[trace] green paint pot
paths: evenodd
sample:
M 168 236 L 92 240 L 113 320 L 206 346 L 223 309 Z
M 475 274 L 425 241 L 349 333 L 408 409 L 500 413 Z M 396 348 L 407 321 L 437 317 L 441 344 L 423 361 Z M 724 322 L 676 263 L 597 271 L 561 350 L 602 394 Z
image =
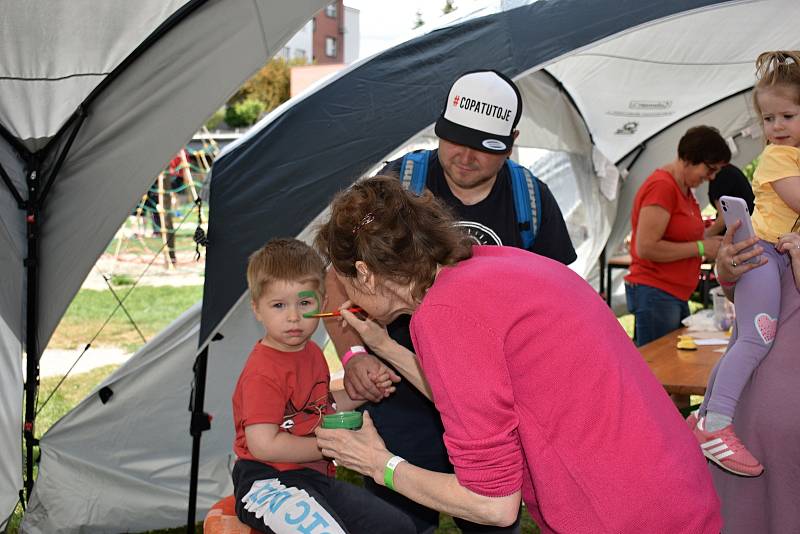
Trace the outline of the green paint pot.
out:
M 322 428 L 331 429 L 342 429 L 357 430 L 361 428 L 362 424 L 362 413 L 357 411 L 345 411 L 323 416 L 322 424 Z

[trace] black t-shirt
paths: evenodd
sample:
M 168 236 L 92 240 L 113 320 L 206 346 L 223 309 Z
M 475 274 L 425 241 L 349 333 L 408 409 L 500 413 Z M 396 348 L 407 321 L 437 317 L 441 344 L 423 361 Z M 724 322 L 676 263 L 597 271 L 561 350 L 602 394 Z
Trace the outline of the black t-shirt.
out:
M 716 201 L 723 196 L 728 196 L 741 198 L 746 201 L 750 213 L 752 214 L 754 207 L 754 195 L 751 184 L 741 170 L 735 166 L 729 164 L 722 168 L 717 174 L 714 180 L 709 182 L 708 193 L 709 200 L 712 205 L 716 206 Z
M 390 450 L 423 468 L 445 472 L 452 472 L 442 438 L 443 429 L 438 413 L 432 403 L 405 380 L 398 384 L 394 394 L 377 404 L 371 404 L 368 408 L 378 430 Z M 438 151 L 432 151 L 429 160 L 426 187 L 437 197 L 453 208 L 466 230 L 481 244 L 504 245 L 522 248 L 522 240 L 517 226 L 511 179 L 508 168 L 504 165 L 492 190 L 484 200 L 474 205 L 465 205 L 453 195 L 445 180 L 444 173 L 438 158 Z M 566 264 L 573 262 L 576 257 L 560 208 L 546 184 L 540 182 L 541 223 L 531 251 Z M 409 329 L 410 317 L 405 314 L 386 326 L 392 339 L 414 352 Z M 399 176 L 401 159 L 389 162 L 379 173 Z
M 513 246 L 522 249 L 522 240 L 516 219 L 511 177 L 507 165 L 503 166 L 492 189 L 486 198 L 474 205 L 465 205 L 453 194 L 445 179 L 444 172 L 438 157 L 438 150 L 432 150 L 428 162 L 428 174 L 426 185 L 433 195 L 451 207 L 460 219 L 459 223 L 479 244 Z M 572 263 L 577 257 L 571 242 L 563 216 L 557 203 L 547 185 L 539 181 L 540 191 L 541 223 L 530 251 L 566 264 Z M 399 175 L 401 159 L 390 162 L 381 170 L 379 174 Z

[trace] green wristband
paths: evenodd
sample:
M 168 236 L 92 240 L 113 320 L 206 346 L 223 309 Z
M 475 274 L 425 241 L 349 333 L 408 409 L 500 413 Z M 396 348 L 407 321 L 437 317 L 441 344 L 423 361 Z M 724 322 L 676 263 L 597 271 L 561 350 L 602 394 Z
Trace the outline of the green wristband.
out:
M 394 484 L 393 480 L 394 474 L 395 469 L 400 463 L 406 461 L 402 457 L 395 455 L 387 461 L 384 471 L 384 483 L 387 488 L 394 490 Z
M 699 255 L 702 259 L 705 255 L 704 245 L 701 240 L 697 240 L 696 243 L 698 249 Z

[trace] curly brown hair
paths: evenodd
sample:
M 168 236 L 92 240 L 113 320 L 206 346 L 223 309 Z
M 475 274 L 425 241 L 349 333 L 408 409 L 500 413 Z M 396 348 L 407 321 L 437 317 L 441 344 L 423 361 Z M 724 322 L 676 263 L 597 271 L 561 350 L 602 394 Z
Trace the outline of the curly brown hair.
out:
M 332 203 L 329 220 L 320 226 L 314 244 L 322 255 L 328 258 L 337 272 L 347 277 L 356 278 L 356 261 L 363 261 L 377 278 L 409 286 L 413 297 L 419 301 L 432 284 L 438 266 L 452 265 L 472 256 L 472 240 L 458 227 L 449 209 L 427 190 L 419 196 L 404 190 L 398 178 L 389 176 L 376 176 L 356 183 L 348 189 L 337 194 Z
M 788 89 L 794 92 L 795 103 L 800 104 L 800 51 L 768 51 L 760 54 L 756 60 L 756 75 L 758 79 L 753 92 L 753 102 L 755 111 L 761 116 L 761 111 L 758 101 L 758 95 L 761 90 L 768 88 Z

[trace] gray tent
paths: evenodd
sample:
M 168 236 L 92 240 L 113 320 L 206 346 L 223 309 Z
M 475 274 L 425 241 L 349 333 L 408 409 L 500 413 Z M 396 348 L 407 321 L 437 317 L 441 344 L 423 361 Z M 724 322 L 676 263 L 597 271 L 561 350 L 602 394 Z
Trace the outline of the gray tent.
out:
M 208 361 L 204 411 L 214 416 L 210 430 L 204 433 L 200 457 L 199 510 L 230 491 L 232 424 L 229 397 L 246 354 L 260 332 L 248 309 L 243 270 L 247 254 L 274 235 L 309 235 L 309 227 L 335 192 L 409 144 L 425 144 L 450 82 L 463 70 L 496 67 L 519 82 L 525 101 L 519 159 L 528 159 L 559 200 L 580 256 L 574 268 L 590 280 L 597 276 L 597 259 L 604 248 L 612 250 L 627 232 L 631 199 L 641 181 L 657 166 L 674 158 L 677 139 L 691 124 L 715 124 L 738 150 L 733 161 L 743 165 L 758 153 L 761 142 L 747 96 L 753 81 L 753 60 L 763 49 L 800 49 L 800 37 L 795 28 L 800 9 L 795 0 L 663 1 L 550 0 L 497 2 L 437 29 L 350 68 L 272 113 L 235 146 L 231 145 L 215 164 L 211 193 L 212 213 L 202 325 L 199 307 L 189 311 L 102 384 L 115 392 L 109 403 L 93 394 L 42 437 L 42 465 L 25 526 L 28 532 L 75 531 L 110 531 L 147 526 L 175 517 L 187 471 L 189 418 L 186 409 L 196 355 L 202 377 Z
M 21 365 L 23 349 L 29 357 L 25 428 L 30 428 L 34 420 L 38 357 L 68 305 L 101 252 L 161 168 L 203 122 L 249 75 L 266 62 L 326 1 L 300 0 L 289 3 L 276 0 L 147 0 L 134 2 L 75 0 L 68 2 L 45 0 L 30 2 L 1 0 L 0 11 L 0 261 L 3 283 L 0 288 L 0 451 L 0 528 L 17 503 L 23 486 L 19 447 L 23 424 L 22 413 L 23 383 Z

